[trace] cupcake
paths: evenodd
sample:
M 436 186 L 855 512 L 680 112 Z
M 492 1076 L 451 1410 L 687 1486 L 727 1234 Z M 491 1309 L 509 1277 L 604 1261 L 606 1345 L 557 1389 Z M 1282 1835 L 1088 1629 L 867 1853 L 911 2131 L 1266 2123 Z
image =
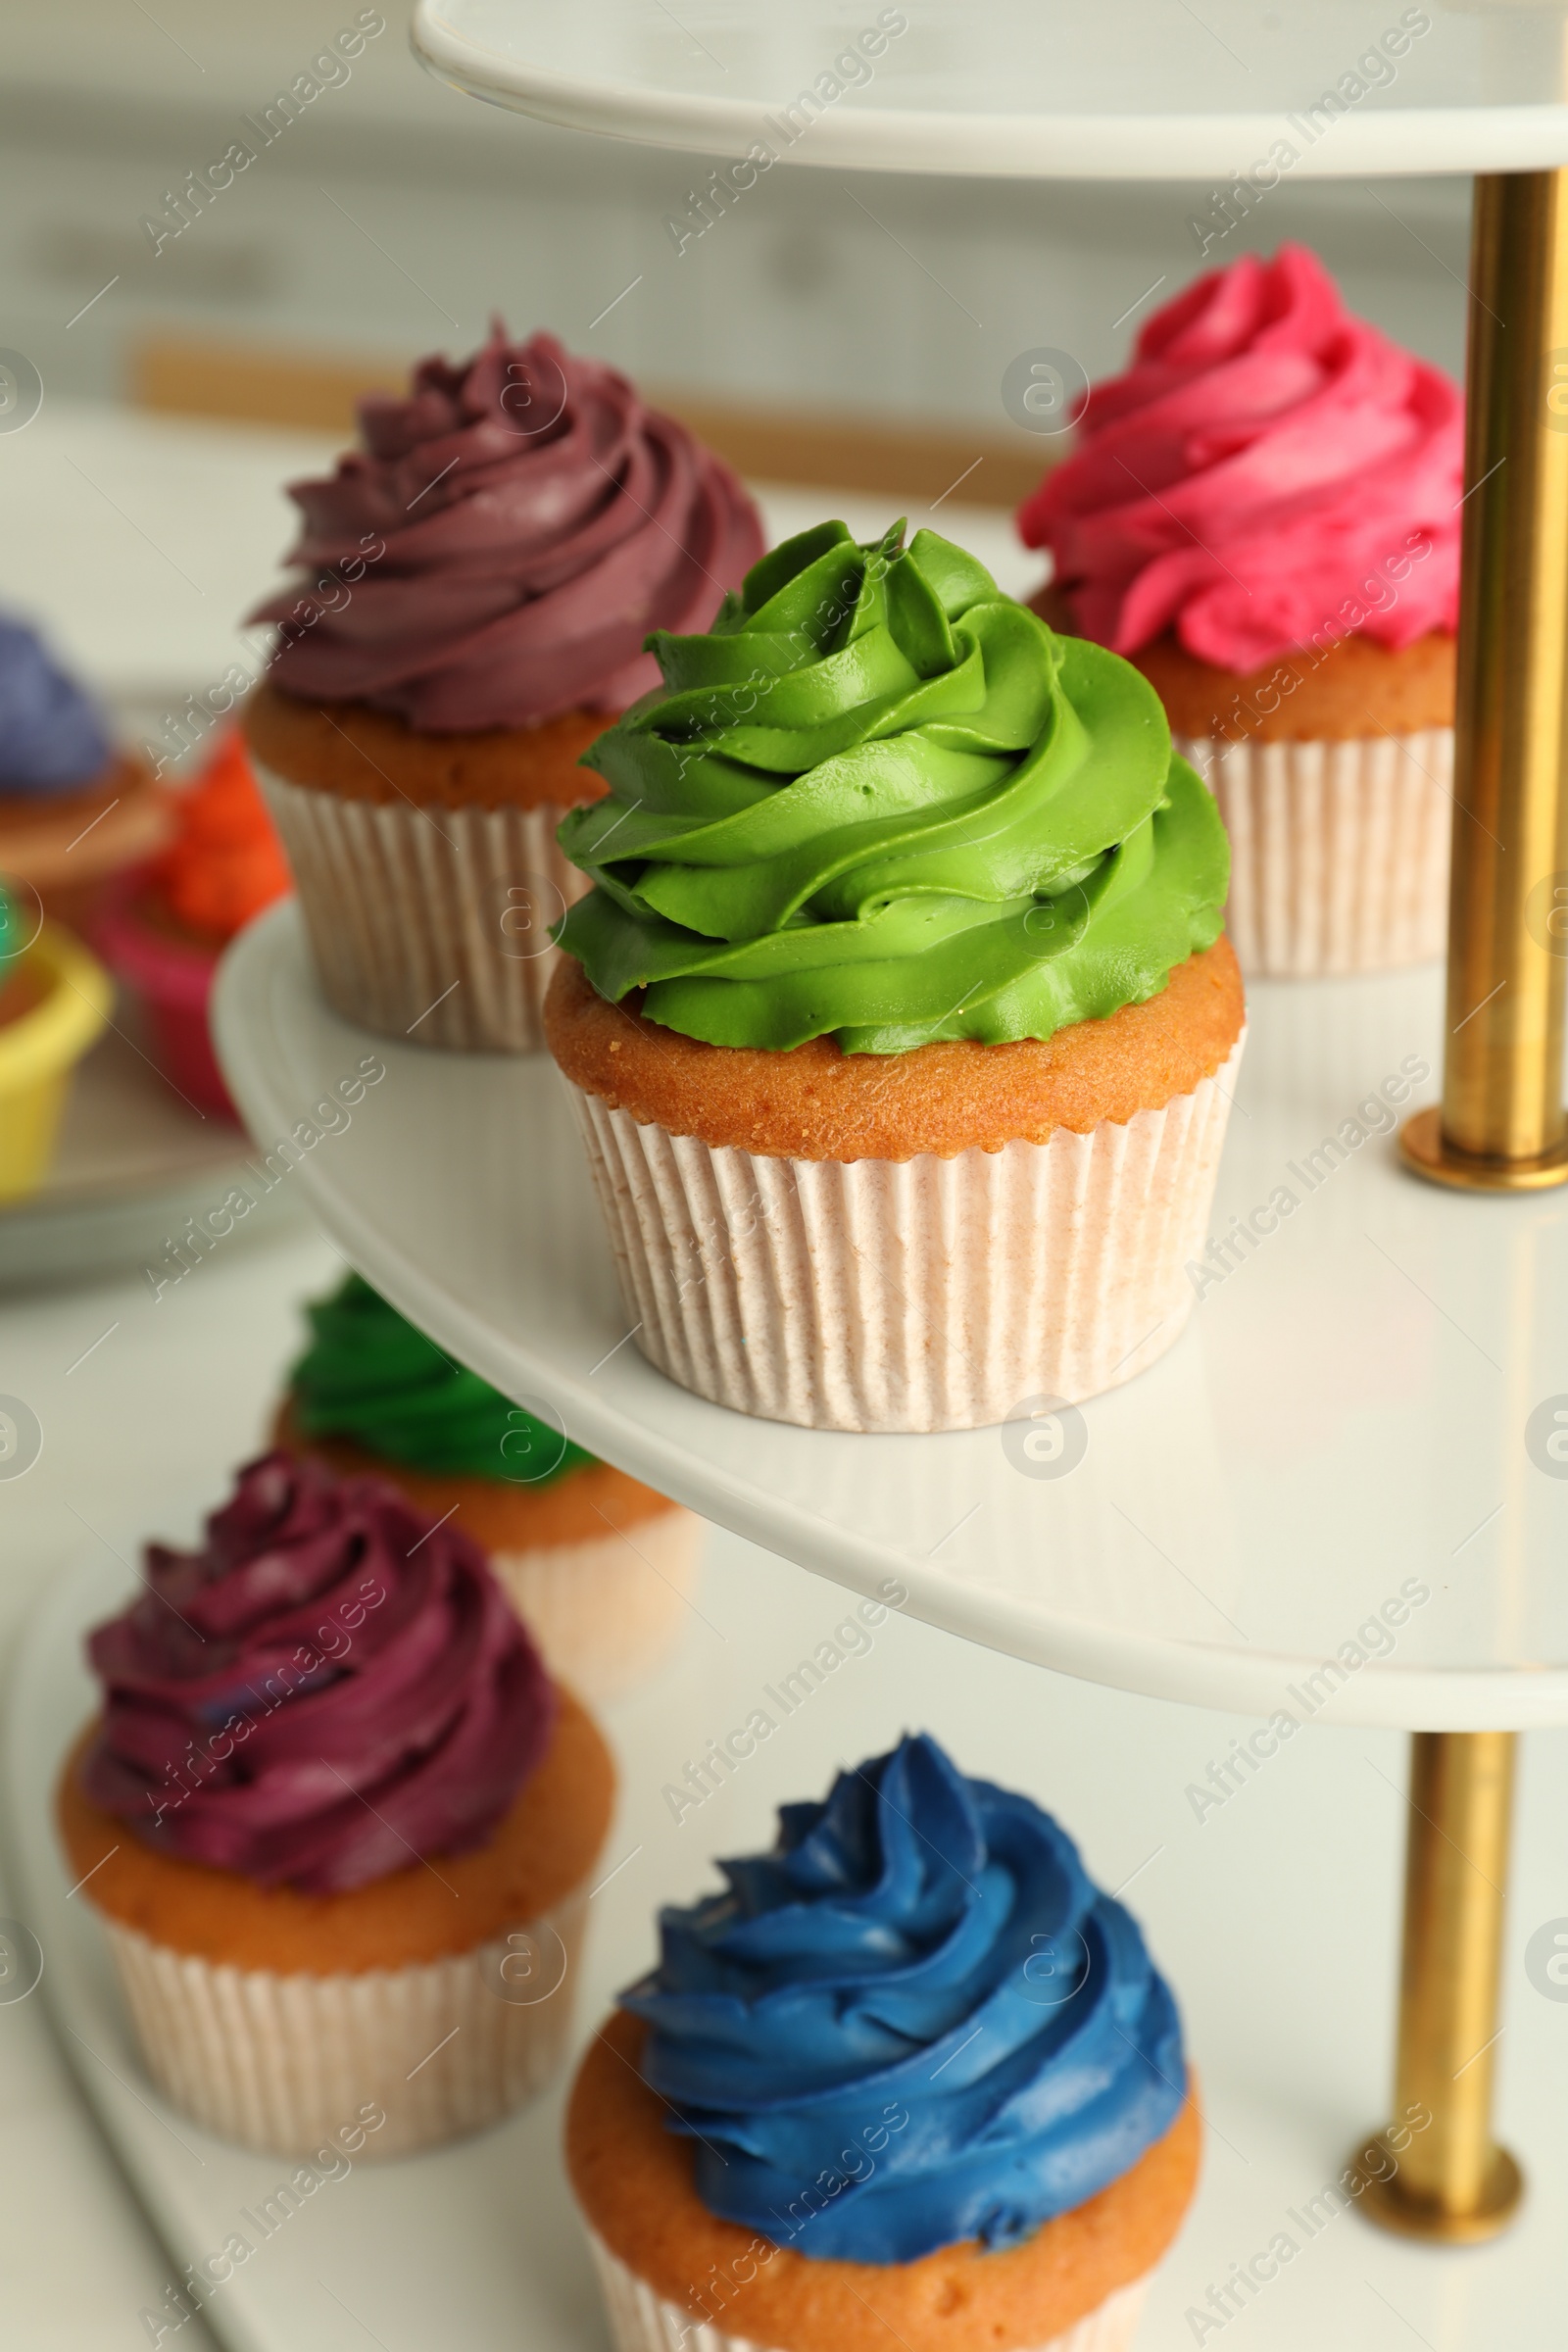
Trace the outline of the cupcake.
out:
M 432 1046 L 526 1052 L 539 1046 L 539 1006 L 554 958 L 549 928 L 584 886 L 555 847 L 561 815 L 605 788 L 576 762 L 605 721 L 658 681 L 642 646 L 648 629 L 702 627 L 764 545 L 757 512 L 728 469 L 610 368 L 568 355 L 550 335 L 513 344 L 498 323 L 486 348 L 459 367 L 434 357 L 417 365 L 407 399 L 372 394 L 360 404 L 363 449 L 342 459 L 332 478 L 298 483 L 300 593 L 277 596 L 257 613 L 281 631 L 270 677 L 248 703 L 244 724 L 293 867 L 322 987 L 338 1012 L 383 1034 Z
M 1030 1799 L 967 1778 L 923 1735 L 838 1778 L 826 1802 L 784 1806 L 773 1851 L 721 1864 L 728 1891 L 661 1915 L 661 1960 L 590 2045 L 567 2111 L 567 2169 L 602 2278 L 616 2351 L 819 2352 L 896 2340 L 908 2352 L 1120 2352 L 1133 2341 L 1149 2275 L 1177 2231 L 1196 2185 L 1200 2134 L 1174 2001 L 1128 1911 L 1088 1880 L 1071 1839 Z
M 170 2101 L 219 2136 L 280 2153 L 308 2155 L 374 2109 L 369 2156 L 423 2148 L 494 2123 L 540 2088 L 564 2050 L 589 1878 L 609 1826 L 614 1773 L 602 1738 L 581 1705 L 552 1682 L 472 1540 L 415 1511 L 395 1490 L 273 1453 L 247 1466 L 194 1552 L 147 1546 L 142 1593 L 88 1641 L 104 1705 L 73 1749 L 59 1786 L 58 1817 L 74 1879 L 103 1920 L 152 2082 Z
M 115 751 L 103 718 L 81 689 L 59 666 L 35 631 L 17 620 L 0 614 L 0 873 L 40 895 L 48 912 L 76 923 L 86 918 L 106 875 L 154 850 L 167 828 L 166 798 L 144 767 Z
M 236 933 L 291 887 L 286 863 L 237 732 L 220 741 L 199 776 L 174 802 L 174 838 L 150 866 L 117 877 L 107 885 L 94 923 L 95 944 L 119 979 L 135 993 L 144 1009 L 155 1059 L 172 1087 L 195 1107 L 239 1118 L 217 1064 L 209 1028 L 209 999 L 219 957 Z
M 313 1343 L 290 1372 L 288 1393 L 273 1424 L 272 1442 L 292 1454 L 311 1456 L 345 1476 L 372 1475 L 395 1484 L 417 1510 L 463 1530 L 479 1544 L 554 1673 L 592 1698 L 613 1695 L 644 1676 L 668 1648 L 682 1626 L 695 1581 L 703 1523 L 695 1515 L 596 1458 L 447 1356 L 358 1275 L 351 1273 L 334 1295 L 307 1307 Z
M 36 892 L 15 893 L 0 882 L 0 1204 L 36 1192 L 48 1174 L 74 1069 L 108 1024 L 114 993 L 110 976 L 68 930 L 40 917 Z
M 1093 390 L 1075 449 L 1018 511 L 1023 539 L 1052 553 L 1054 573 L 1036 610 L 1134 662 L 1161 694 L 1178 749 L 1212 786 L 1232 841 L 1233 866 L 1227 923 L 1246 970 L 1294 978 L 1389 968 L 1439 957 L 1446 931 L 1464 405 L 1456 384 L 1348 313 L 1324 268 L 1307 249 L 1285 244 L 1271 263 L 1250 255 L 1195 282 L 1144 325 L 1130 370 Z
M 792 539 L 757 565 L 707 635 L 651 639 L 665 680 L 591 749 L 610 796 L 564 820 L 562 843 L 596 885 L 567 914 L 546 1014 L 549 1046 L 571 1086 L 637 1345 L 666 1374 L 717 1403 L 806 1426 L 892 1432 L 972 1427 L 1094 1394 L 1129 1378 L 1172 1344 L 1192 1303 L 1184 1262 L 1200 1250 L 1244 1027 L 1243 989 L 1220 924 L 1228 853 L 1212 798 L 1172 749 L 1157 696 L 1130 665 L 1096 646 L 1058 635 L 1000 592 L 978 562 L 929 530 L 862 546 L 835 521 Z

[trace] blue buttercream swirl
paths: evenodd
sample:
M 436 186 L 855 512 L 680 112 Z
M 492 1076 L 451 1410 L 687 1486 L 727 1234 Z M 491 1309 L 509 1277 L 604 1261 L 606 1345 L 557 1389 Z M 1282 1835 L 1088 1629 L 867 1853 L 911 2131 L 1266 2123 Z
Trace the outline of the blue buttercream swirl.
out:
M 674 2110 L 669 2128 L 695 2140 L 695 2186 L 710 2211 L 810 2257 L 877 2264 L 906 2262 L 960 2239 L 1011 2245 L 1118 2179 L 1171 2127 L 1187 2093 L 1177 2007 L 1129 1912 L 1091 1883 L 1067 1835 L 1029 1798 L 963 1776 L 924 1734 L 838 1778 L 826 1801 L 783 1806 L 775 1851 L 720 1864 L 729 1891 L 661 1914 L 662 1963 L 621 2001 L 650 2025 L 641 2066 L 646 2082 Z
M 81 788 L 96 780 L 113 757 L 111 741 L 94 704 L 58 664 L 32 628 L 0 614 L 0 793 L 40 797 Z

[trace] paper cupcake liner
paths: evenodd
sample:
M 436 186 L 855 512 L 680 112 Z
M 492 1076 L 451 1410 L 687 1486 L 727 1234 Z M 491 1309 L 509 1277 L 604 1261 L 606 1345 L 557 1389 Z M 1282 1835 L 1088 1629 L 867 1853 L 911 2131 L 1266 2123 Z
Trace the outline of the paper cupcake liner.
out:
M 871 1432 L 925 1432 L 1000 1424 L 1026 1401 L 1079 1401 L 1130 1379 L 1173 1344 L 1194 1302 L 1185 1263 L 1200 1253 L 1245 1032 L 1216 1077 L 1125 1124 L 1104 1122 L 1085 1136 L 1060 1128 L 1043 1146 L 1018 1140 L 994 1152 L 850 1162 L 768 1157 L 667 1133 L 570 1086 L 612 1248 L 628 1325 L 651 1362 L 681 1385 L 737 1411 L 806 1426 Z
M 523 1053 L 542 1047 L 541 1006 L 559 953 L 549 942 L 549 929 L 589 887 L 588 878 L 565 858 L 554 839 L 564 807 L 423 808 L 404 800 L 382 805 L 296 785 L 258 765 L 257 773 L 291 865 L 323 992 L 335 1011 L 380 1034 L 439 1048 Z
M 1259 976 L 1302 978 L 1401 967 L 1441 957 L 1446 937 L 1453 743 L 1451 727 L 1357 740 L 1244 741 L 1177 737 L 1175 746 L 1211 787 L 1231 840 L 1233 869 L 1226 924 L 1244 970 Z
M 616 1696 L 647 1675 L 675 1642 L 688 1614 L 687 1599 L 695 1587 L 704 1522 L 693 1513 L 675 1505 L 598 1539 L 517 1551 L 492 1550 L 489 1562 L 535 1639 L 552 1673 L 587 1699 Z
M 218 2137 L 277 2155 L 310 2155 L 374 2104 L 386 2119 L 366 2140 L 361 2159 L 400 2156 L 482 2130 L 537 2094 L 565 2055 L 587 1897 L 576 1892 L 538 1922 L 467 1953 L 389 1970 L 322 1976 L 241 1969 L 180 1952 L 102 1916 L 151 2080 L 167 2099 Z
M 662 2298 L 604 2244 L 591 2228 L 587 2233 L 605 2299 L 615 2352 L 775 2352 Z M 1145 2278 L 1118 2289 L 1070 2328 L 1029 2348 L 1003 2347 L 1001 2352 L 1130 2352 L 1149 2288 Z

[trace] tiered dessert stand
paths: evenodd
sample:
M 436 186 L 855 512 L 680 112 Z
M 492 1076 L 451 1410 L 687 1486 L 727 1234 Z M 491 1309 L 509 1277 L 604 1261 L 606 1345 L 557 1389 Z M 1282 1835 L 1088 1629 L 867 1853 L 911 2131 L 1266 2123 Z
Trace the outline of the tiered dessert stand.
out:
M 574 1136 L 551 1067 L 385 1048 L 389 1078 L 350 1134 L 310 1151 L 299 1177 L 345 1254 L 449 1349 L 597 1451 L 781 1555 L 861 1591 L 899 1576 L 916 1612 L 958 1635 L 1121 1689 L 1260 1715 L 1404 1727 L 1414 1736 L 1396 2109 L 1423 2101 L 1434 2119 L 1361 2207 L 1401 2232 L 1451 2244 L 1502 2229 L 1521 2196 L 1521 2173 L 1491 2130 L 1495 2025 L 1515 1733 L 1568 1721 L 1568 1214 L 1551 1188 L 1568 1178 L 1562 1074 L 1568 946 L 1568 802 L 1563 791 L 1568 535 L 1568 9 L 1432 4 L 1380 88 L 1353 74 L 1377 29 L 1354 4 L 1268 11 L 1233 0 L 1127 0 L 1109 16 L 1052 0 L 909 6 L 866 82 L 807 112 L 808 130 L 782 141 L 781 112 L 817 83 L 859 22 L 835 9 L 608 0 L 574 12 L 527 0 L 421 0 L 414 43 L 430 69 L 465 91 L 554 122 L 724 158 L 763 143 L 805 166 L 1038 176 L 1202 179 L 1204 192 L 1286 141 L 1300 175 L 1476 172 L 1452 906 L 1446 1005 L 1434 974 L 1252 989 L 1250 1049 L 1216 1206 L 1216 1236 L 1289 1186 L 1299 1207 L 1203 1293 L 1185 1338 L 1154 1368 L 1031 1447 L 1028 1425 L 929 1439 L 831 1436 L 746 1420 L 701 1402 L 649 1368 L 624 1325 Z M 218 1019 L 226 1071 L 258 1138 L 284 1137 L 370 1044 L 322 1008 L 291 908 L 249 933 L 224 971 Z M 1442 1073 L 1442 1106 L 1409 1117 L 1396 1145 L 1387 1101 Z

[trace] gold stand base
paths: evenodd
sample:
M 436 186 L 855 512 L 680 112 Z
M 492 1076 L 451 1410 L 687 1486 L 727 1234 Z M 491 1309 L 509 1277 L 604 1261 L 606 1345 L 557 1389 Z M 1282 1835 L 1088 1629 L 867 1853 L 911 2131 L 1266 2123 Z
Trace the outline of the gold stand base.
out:
M 1399 1130 L 1398 1147 L 1403 1163 L 1413 1172 L 1433 1182 L 1467 1191 L 1516 1192 L 1541 1190 L 1568 1182 L 1568 1142 L 1537 1157 L 1512 1159 L 1478 1155 L 1459 1150 L 1443 1137 L 1441 1108 L 1434 1104 L 1412 1115 Z
M 1523 2177 L 1512 2155 L 1499 2146 L 1494 2150 L 1478 2206 L 1463 2212 L 1452 2211 L 1438 2201 L 1410 2193 L 1397 2170 L 1386 2178 L 1368 2175 L 1365 2166 L 1368 2144 L 1362 2142 L 1350 2161 L 1364 2182 L 1358 2201 L 1361 2212 L 1370 2221 L 1389 2231 L 1430 2243 L 1459 2245 L 1482 2243 L 1508 2228 L 1525 2193 Z

